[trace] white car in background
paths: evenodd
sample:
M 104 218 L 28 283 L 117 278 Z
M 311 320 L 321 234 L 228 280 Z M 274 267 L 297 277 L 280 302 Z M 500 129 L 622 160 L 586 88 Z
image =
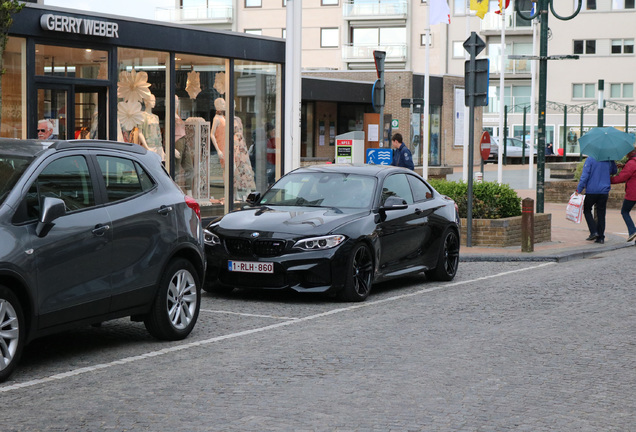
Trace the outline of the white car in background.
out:
M 524 154 L 527 158 L 530 154 L 531 148 L 528 143 L 523 143 L 521 139 L 509 137 L 506 140 L 506 158 L 521 158 Z M 487 162 L 497 162 L 499 152 L 498 137 L 491 137 L 491 142 L 490 155 Z M 537 154 L 537 150 L 535 147 L 532 151 L 535 158 Z M 523 146 L 525 146 L 525 154 L 523 151 Z

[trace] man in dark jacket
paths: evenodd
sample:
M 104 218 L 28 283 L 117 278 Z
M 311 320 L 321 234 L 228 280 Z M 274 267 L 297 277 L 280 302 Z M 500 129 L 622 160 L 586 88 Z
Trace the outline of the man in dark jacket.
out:
M 414 165 L 411 152 L 403 142 L 403 136 L 399 133 L 395 133 L 392 137 L 392 143 L 394 150 L 394 155 L 392 163 L 393 166 L 397 166 L 404 167 L 409 169 L 414 170 Z
M 593 241 L 597 243 L 604 243 L 604 237 L 606 213 L 606 206 L 611 185 L 610 180 L 610 176 L 616 174 L 617 168 L 615 161 L 598 161 L 592 157 L 588 157 L 585 162 L 576 193 L 582 193 L 584 189 L 586 193 L 583 210 L 590 234 L 586 240 Z M 596 210 L 598 221 L 595 221 L 592 212 L 592 206 L 596 206 Z

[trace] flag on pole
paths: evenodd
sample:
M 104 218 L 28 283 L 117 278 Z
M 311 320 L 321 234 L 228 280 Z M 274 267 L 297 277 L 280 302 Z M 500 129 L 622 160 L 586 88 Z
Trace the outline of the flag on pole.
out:
M 501 14 L 505 8 L 506 9 L 509 6 L 510 0 L 499 0 L 499 9 L 496 11 L 494 12 L 497 14 Z M 504 4 L 505 2 L 505 6 Z
M 475 11 L 477 16 L 483 19 L 489 8 L 489 0 L 470 0 L 470 10 L 471 10 Z
M 429 0 L 429 7 L 430 25 L 440 24 L 450 24 L 450 9 L 447 0 Z

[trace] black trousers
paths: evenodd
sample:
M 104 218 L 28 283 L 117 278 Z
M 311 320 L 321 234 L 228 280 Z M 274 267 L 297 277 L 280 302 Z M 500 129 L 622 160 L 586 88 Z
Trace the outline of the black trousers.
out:
M 606 223 L 606 207 L 608 199 L 608 194 L 587 194 L 585 197 L 583 210 L 587 225 L 591 235 L 598 235 L 598 239 L 604 239 L 604 234 Z M 592 213 L 592 209 L 595 205 L 596 207 L 597 220 L 594 219 L 594 215 Z

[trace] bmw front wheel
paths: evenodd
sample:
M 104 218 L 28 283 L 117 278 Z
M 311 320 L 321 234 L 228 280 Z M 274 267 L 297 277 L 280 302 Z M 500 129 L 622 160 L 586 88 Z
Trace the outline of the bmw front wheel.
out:
M 25 336 L 24 317 L 20 303 L 14 293 L 4 286 L 0 286 L 0 382 L 6 380 L 11 374 L 17 365 L 23 349 Z
M 198 317 L 201 298 L 201 289 L 197 274 L 192 264 L 182 257 L 171 262 L 168 266 L 165 273 L 160 282 L 158 291 L 150 312 L 144 322 L 149 333 L 160 340 L 181 340 L 188 336 L 194 327 Z
M 340 299 L 346 301 L 357 302 L 364 301 L 368 296 L 371 290 L 373 275 L 373 257 L 370 248 L 364 244 L 358 244 L 353 250 L 349 258 L 347 266 L 347 274 L 344 288 L 339 294 Z

